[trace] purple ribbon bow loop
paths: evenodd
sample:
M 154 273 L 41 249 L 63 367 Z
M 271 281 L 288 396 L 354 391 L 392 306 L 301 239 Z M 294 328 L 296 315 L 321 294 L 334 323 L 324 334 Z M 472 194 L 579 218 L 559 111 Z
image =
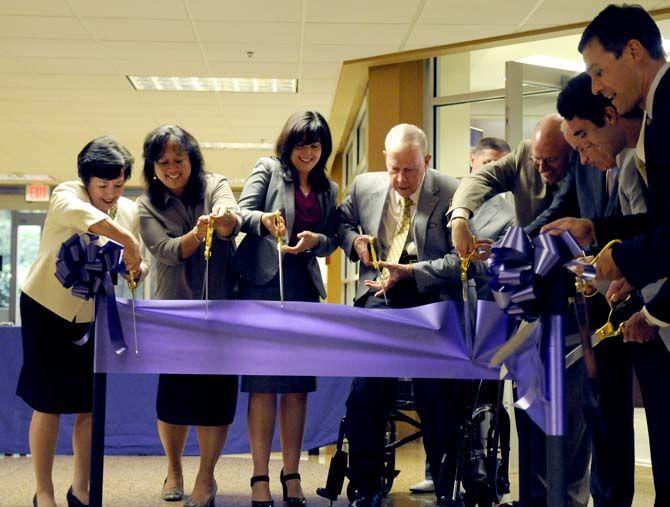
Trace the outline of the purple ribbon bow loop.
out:
M 121 258 L 123 246 L 111 240 L 101 246 L 98 235 L 87 233 L 80 236 L 75 234 L 63 243 L 57 256 L 55 276 L 66 289 L 71 289 L 73 295 L 85 300 L 95 297 L 96 306 L 101 305 L 106 307 L 110 338 L 117 354 L 123 353 L 127 348 L 124 338 L 115 296 L 114 286 L 117 282 L 117 274 L 127 271 Z

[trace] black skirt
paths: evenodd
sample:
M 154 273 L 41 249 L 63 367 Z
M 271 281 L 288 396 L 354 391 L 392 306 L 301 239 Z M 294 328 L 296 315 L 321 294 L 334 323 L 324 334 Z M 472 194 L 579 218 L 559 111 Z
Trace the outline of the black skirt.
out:
M 92 411 L 93 339 L 82 345 L 75 344 L 85 336 L 91 325 L 90 323 L 72 323 L 52 312 L 22 292 L 20 298 L 20 310 L 22 325 L 23 360 L 16 392 L 32 409 L 42 412 L 59 414 L 70 413 L 88 413 Z
M 319 302 L 319 294 L 311 278 L 308 268 L 308 259 L 306 255 L 298 254 L 299 255 L 285 254 L 284 259 L 284 284 L 286 301 Z M 242 376 L 241 391 L 253 393 L 307 393 L 316 391 L 316 376 L 268 376 L 246 375 Z M 280 301 L 279 272 L 267 284 L 260 286 L 241 279 L 239 283 L 239 298 L 246 300 L 259 300 Z
M 200 375 L 160 374 L 156 402 L 157 418 L 164 422 L 177 425 L 216 426 L 230 425 L 233 421 L 236 408 L 238 388 L 238 377 L 230 375 Z

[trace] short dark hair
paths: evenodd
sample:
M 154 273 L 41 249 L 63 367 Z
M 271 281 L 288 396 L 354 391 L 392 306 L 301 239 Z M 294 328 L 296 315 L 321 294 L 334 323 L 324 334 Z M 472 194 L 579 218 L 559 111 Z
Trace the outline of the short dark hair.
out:
M 634 39 L 639 41 L 653 59 L 662 59 L 665 55 L 660 31 L 653 19 L 640 5 L 619 5 L 610 4 L 591 21 L 582 34 L 578 47 L 579 52 L 582 53 L 584 49 L 593 39 L 597 39 L 606 51 L 614 53 L 616 58 L 620 57 L 627 43 Z
M 155 177 L 155 170 L 154 165 L 163 155 L 167 146 L 170 141 L 176 142 L 188 156 L 191 168 L 191 173 L 181 199 L 190 204 L 195 204 L 203 199 L 205 187 L 205 165 L 201 150 L 195 138 L 189 132 L 177 125 L 163 125 L 150 132 L 144 140 L 143 152 L 144 162 L 143 173 L 148 195 L 153 205 L 161 209 L 165 209 L 165 197 L 167 189 L 159 179 Z
M 291 115 L 286 122 L 275 144 L 275 153 L 283 166 L 295 172 L 293 165 L 290 159 L 294 147 L 320 142 L 322 151 L 320 159 L 310 173 L 308 179 L 310 184 L 317 190 L 327 190 L 329 186 L 329 181 L 326 175 L 326 163 L 332 152 L 332 138 L 328 124 L 323 116 L 318 111 L 300 111 Z
M 488 149 L 500 152 L 506 153 L 510 153 L 511 149 L 508 143 L 504 140 L 500 138 L 492 137 L 483 137 L 478 141 L 473 150 L 473 154 L 476 154 L 484 150 Z
M 123 171 L 124 180 L 128 180 L 131 175 L 134 158 L 128 150 L 115 139 L 110 136 L 104 136 L 94 139 L 86 144 L 77 156 L 78 174 L 85 186 L 87 186 L 91 178 L 95 177 L 107 180 L 112 180 L 118 178 Z
M 581 73 L 569 80 L 564 88 L 559 94 L 557 100 L 557 111 L 565 120 L 571 120 L 575 117 L 590 121 L 598 127 L 603 127 L 605 124 L 605 108 L 612 105 L 610 100 L 599 94 L 593 95 L 591 87 L 591 79 L 587 73 Z

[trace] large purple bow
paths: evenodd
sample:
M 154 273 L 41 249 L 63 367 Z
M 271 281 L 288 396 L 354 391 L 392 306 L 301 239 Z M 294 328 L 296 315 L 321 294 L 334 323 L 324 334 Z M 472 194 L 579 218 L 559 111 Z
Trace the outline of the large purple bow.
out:
M 534 321 L 539 317 L 542 305 L 542 293 L 552 287 L 542 287 L 542 281 L 553 269 L 570 263 L 574 258 L 583 254 L 581 249 L 570 233 L 566 231 L 559 236 L 544 233 L 531 240 L 521 227 L 517 226 L 509 229 L 505 235 L 492 249 L 492 254 L 489 260 L 489 269 L 492 275 L 491 286 L 494 298 L 500 308 L 509 315 L 522 318 L 527 321 Z
M 74 296 L 87 300 L 96 296 L 96 305 L 106 305 L 110 338 L 116 353 L 121 354 L 127 347 L 125 343 L 115 296 L 114 287 L 117 281 L 117 275 L 126 271 L 125 266 L 121 258 L 123 246 L 111 240 L 101 246 L 98 235 L 87 233 L 80 236 L 75 234 L 63 243 L 57 256 L 55 276 L 65 288 L 72 288 L 71 292 Z

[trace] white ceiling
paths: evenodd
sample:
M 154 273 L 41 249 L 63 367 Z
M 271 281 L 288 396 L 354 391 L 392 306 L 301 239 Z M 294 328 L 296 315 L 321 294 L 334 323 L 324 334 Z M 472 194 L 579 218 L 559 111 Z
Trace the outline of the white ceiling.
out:
M 62 180 L 74 177 L 76 153 L 90 138 L 111 133 L 130 148 L 138 161 L 132 183 L 139 184 L 142 139 L 148 131 L 163 123 L 176 123 L 191 131 L 200 141 L 273 142 L 288 115 L 298 109 L 313 108 L 329 114 L 341 63 L 346 60 L 587 20 L 609 2 L 589 0 L 518 0 L 512 3 L 487 0 L 457 0 L 225 0 L 0 0 L 0 172 L 45 173 Z M 134 91 L 124 76 L 128 74 L 239 77 L 298 77 L 299 94 L 279 95 Z M 205 151 L 208 167 L 240 181 L 248 174 L 259 152 Z M 639 2 L 650 9 L 670 6 L 670 1 L 651 0 Z

